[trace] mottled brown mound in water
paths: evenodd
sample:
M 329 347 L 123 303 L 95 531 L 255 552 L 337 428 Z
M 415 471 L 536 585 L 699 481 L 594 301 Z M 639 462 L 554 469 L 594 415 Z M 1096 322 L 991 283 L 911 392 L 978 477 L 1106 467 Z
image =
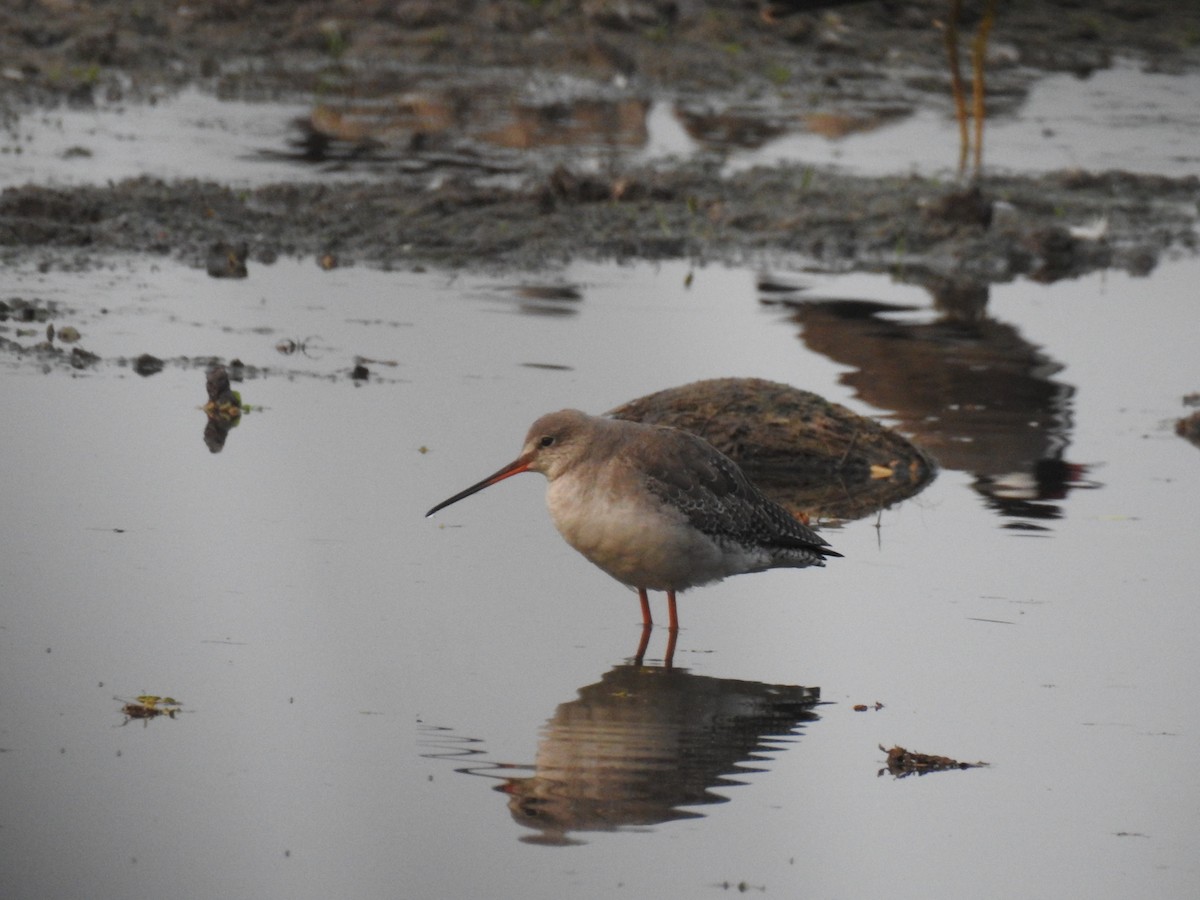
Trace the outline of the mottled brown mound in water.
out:
M 847 519 L 862 517 L 920 491 L 937 471 L 932 459 L 901 435 L 820 396 L 780 383 L 750 378 L 726 378 L 701 381 L 655 393 L 623 405 L 608 413 L 617 418 L 674 426 L 699 435 L 736 461 L 765 493 L 797 513 Z

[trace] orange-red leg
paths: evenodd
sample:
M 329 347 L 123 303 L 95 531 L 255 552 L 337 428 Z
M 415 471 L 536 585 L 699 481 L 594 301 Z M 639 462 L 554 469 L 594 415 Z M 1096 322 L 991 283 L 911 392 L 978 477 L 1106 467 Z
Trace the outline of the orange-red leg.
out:
M 652 624 L 644 624 L 639 644 L 634 659 L 634 664 L 640 666 L 642 664 L 652 630 Z
M 673 656 L 675 651 L 676 641 L 678 634 L 678 630 L 670 630 L 668 634 L 668 639 L 663 662 L 664 668 L 669 669 L 673 668 Z
M 645 588 L 638 588 L 638 592 L 641 608 L 643 625 L 647 627 L 653 625 L 648 598 L 647 592 Z
M 674 591 L 667 591 L 669 618 L 669 631 L 673 634 L 677 633 L 679 629 L 676 606 L 676 596 Z

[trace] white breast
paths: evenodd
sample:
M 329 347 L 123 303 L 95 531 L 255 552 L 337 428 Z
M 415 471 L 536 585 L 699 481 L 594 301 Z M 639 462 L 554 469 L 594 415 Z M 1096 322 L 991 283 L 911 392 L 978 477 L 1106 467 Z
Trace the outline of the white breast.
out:
M 723 547 L 690 525 L 684 515 L 662 504 L 657 497 L 644 490 L 617 490 L 603 480 L 586 484 L 568 474 L 549 483 L 547 503 L 553 522 L 566 541 L 596 565 L 626 585 L 654 590 L 680 590 L 716 581 L 734 573 L 751 571 L 758 566 L 742 547 Z

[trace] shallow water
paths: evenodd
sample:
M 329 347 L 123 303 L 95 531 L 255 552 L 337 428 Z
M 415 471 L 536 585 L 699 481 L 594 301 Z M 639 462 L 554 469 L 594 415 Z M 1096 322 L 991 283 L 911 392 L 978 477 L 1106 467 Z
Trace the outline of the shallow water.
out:
M 1045 172 L 1071 168 L 1090 171 L 1125 170 L 1179 177 L 1196 174 L 1200 161 L 1193 138 L 1200 123 L 1194 99 L 1200 87 L 1200 74 L 1170 75 L 1145 71 L 1129 61 L 1120 63 L 1084 78 L 1068 74 L 1051 75 L 1036 80 L 1015 113 L 996 112 L 988 117 L 985 136 L 985 163 L 991 171 Z M 910 171 L 928 175 L 949 169 L 958 140 L 953 115 L 925 110 L 867 132 L 832 141 L 812 133 L 793 132 L 730 159 L 731 171 L 782 161 L 832 165 L 854 173 L 876 175 Z
M 762 305 L 751 270 L 587 265 L 508 279 L 342 269 L 324 273 L 312 261 L 254 265 L 245 281 L 216 280 L 170 263 L 120 259 L 101 272 L 8 271 L 4 294 L 60 303 L 54 327 L 75 326 L 102 362 L 80 373 L 6 353 L 0 360 L 6 477 L 0 483 L 0 810 L 0 896 L 21 897 L 694 896 L 736 890 L 791 896 L 1194 897 L 1200 820 L 1195 644 L 1200 631 L 1195 544 L 1200 451 L 1172 433 L 1184 394 L 1200 389 L 1193 325 L 1197 259 L 1167 261 L 1146 279 L 1108 273 L 1050 286 L 1021 282 L 991 288 L 990 327 L 946 337 L 924 291 L 877 276 L 802 276 L 817 307 Z M 510 460 L 537 414 L 570 404 L 596 413 L 659 388 L 727 374 L 773 378 L 912 426 L 945 443 L 944 470 L 924 493 L 875 517 L 824 530 L 843 558 L 822 569 L 737 577 L 683 596 L 676 672 L 627 667 L 641 633 L 635 597 L 573 553 L 552 530 L 535 475 L 508 481 L 426 520 L 426 508 Z M 235 386 L 252 408 L 215 455 L 204 443 L 204 358 L 213 355 L 267 369 Z M 898 779 L 878 774 L 891 745 L 990 766 Z M 848 300 L 917 306 L 876 322 L 897 337 L 877 352 L 863 342 L 861 318 L 823 315 Z M 179 715 L 123 724 L 122 703 L 145 692 L 179 699 Z M 936 366 L 997 373 L 989 410 L 975 381 L 948 377 L 939 394 L 917 389 Z M 527 283 L 575 285 L 580 300 L 530 299 Z M 172 362 L 145 379 L 117 361 L 149 352 Z M 365 384 L 348 377 L 357 356 L 369 359 Z M 933 357 L 888 352 L 926 340 Z M 656 630 L 646 660 L 662 658 L 666 634 Z M 820 688 L 821 706 L 806 706 L 801 688 Z M 287 338 L 304 346 L 288 356 L 274 348 Z

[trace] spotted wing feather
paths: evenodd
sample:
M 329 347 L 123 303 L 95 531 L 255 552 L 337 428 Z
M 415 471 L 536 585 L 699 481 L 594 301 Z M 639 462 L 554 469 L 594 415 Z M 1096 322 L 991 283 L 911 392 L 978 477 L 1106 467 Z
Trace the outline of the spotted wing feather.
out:
M 752 544 L 770 551 L 778 551 L 810 565 L 822 565 L 824 557 L 841 555 L 830 548 L 825 540 L 754 486 L 736 463 L 699 438 L 684 432 L 675 432 L 686 439 L 668 442 L 671 449 L 665 460 L 661 455 L 662 444 L 658 445 L 659 455 L 652 466 L 643 465 L 647 488 L 665 502 L 685 515 L 691 525 L 716 540 Z

